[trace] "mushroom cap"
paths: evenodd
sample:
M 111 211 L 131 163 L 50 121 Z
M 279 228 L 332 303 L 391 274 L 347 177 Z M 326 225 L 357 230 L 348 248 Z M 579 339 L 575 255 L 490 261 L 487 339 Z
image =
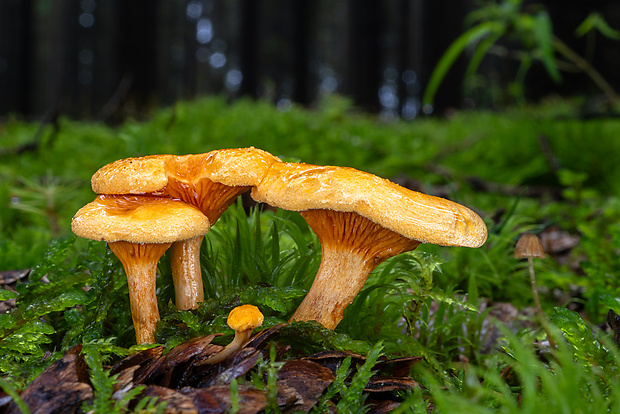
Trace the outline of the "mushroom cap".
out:
M 264 317 L 259 308 L 253 305 L 246 304 L 234 308 L 229 314 L 227 321 L 228 326 L 236 331 L 242 331 L 251 330 L 261 325 L 264 319 Z
M 470 209 L 445 199 L 412 191 L 380 177 L 348 167 L 320 166 L 301 163 L 274 163 L 261 183 L 253 189 L 251 195 L 254 200 L 292 211 L 301 211 L 315 209 L 326 209 L 347 212 L 355 212 L 382 226 L 409 238 L 422 242 L 448 246 L 480 247 L 485 241 L 487 236 L 487 229 L 482 219 Z
M 272 163 L 281 161 L 280 159 L 265 151 L 251 147 L 246 148 L 226 149 L 216 150 L 202 154 L 192 154 L 179 156 L 166 154 L 123 159 L 108 164 L 97 171 L 91 179 L 91 185 L 94 192 L 98 194 L 137 194 L 162 193 L 168 183 L 170 176 L 182 181 L 193 182 L 205 178 L 215 182 L 230 186 L 253 186 L 259 183 L 267 172 Z
M 525 233 L 520 236 L 515 246 L 514 257 L 517 258 L 523 258 L 534 257 L 544 259 L 546 256 L 541 242 L 538 236 L 534 234 L 530 233 Z
M 195 180 L 206 178 L 214 182 L 230 186 L 255 186 L 262 180 L 273 162 L 280 162 L 280 159 L 263 150 L 252 147 L 246 148 L 222 149 L 202 154 L 192 154 L 180 156 L 174 156 L 166 160 L 166 174 L 180 178 L 190 177 Z
M 209 230 L 210 224 L 206 216 L 197 208 L 184 202 L 170 198 L 142 195 L 98 195 L 94 201 L 81 208 L 74 216 L 72 222 L 72 229 L 75 234 L 81 237 L 109 242 L 124 241 L 136 243 L 168 243 L 191 238 L 206 234 Z
M 164 188 L 167 182 L 167 178 L 164 166 L 166 160 L 172 157 L 172 155 L 164 154 L 162 155 L 155 155 L 122 159 L 118 160 L 106 165 L 98 170 L 91 178 L 91 185 L 94 192 L 98 194 L 133 194 L 154 193 Z

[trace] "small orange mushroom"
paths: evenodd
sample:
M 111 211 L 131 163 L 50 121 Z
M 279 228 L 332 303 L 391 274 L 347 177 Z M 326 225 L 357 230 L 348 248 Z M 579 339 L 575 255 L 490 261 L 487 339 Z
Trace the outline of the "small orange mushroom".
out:
M 74 216 L 72 222 L 72 230 L 78 236 L 90 239 L 106 241 L 112 251 L 119 259 L 123 265 L 128 281 L 131 309 L 137 343 L 153 343 L 156 323 L 160 320 L 156 296 L 156 270 L 159 259 L 174 242 L 194 238 L 206 234 L 210 226 L 208 219 L 195 207 L 181 201 L 163 197 L 133 195 L 133 196 L 98 195 L 94 201 L 81 208 Z
M 320 267 L 309 292 L 290 320 L 305 321 L 314 320 L 333 330 L 342 319 L 344 310 L 353 300 L 362 288 L 372 270 L 387 258 L 415 249 L 421 243 L 431 243 L 450 246 L 480 247 L 487 238 L 487 229 L 481 218 L 471 210 L 454 202 L 412 191 L 374 175 L 350 168 L 329 166 L 319 166 L 300 163 L 277 163 L 272 165 L 266 177 L 252 191 L 252 196 L 255 200 L 288 210 L 298 211 L 317 235 L 321 244 L 322 254 Z
M 252 331 L 263 323 L 264 317 L 259 308 L 253 305 L 246 304 L 234 308 L 229 314 L 227 321 L 228 326 L 235 331 L 234 339 L 221 351 L 209 357 L 201 362 L 200 365 L 207 364 L 216 364 L 223 361 L 241 349 L 246 342 L 250 339 Z

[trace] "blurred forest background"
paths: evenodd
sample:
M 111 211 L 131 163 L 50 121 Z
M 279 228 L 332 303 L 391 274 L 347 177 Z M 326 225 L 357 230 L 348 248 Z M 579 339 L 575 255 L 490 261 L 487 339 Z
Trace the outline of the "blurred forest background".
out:
M 466 28 L 465 17 L 481 3 L 471 0 L 298 0 L 134 0 L 0 0 L 0 115 L 17 113 L 33 119 L 58 113 L 80 119 L 92 119 L 115 123 L 129 116 L 140 118 L 160 106 L 206 94 L 224 94 L 232 98 L 247 96 L 271 101 L 283 110 L 296 103 L 310 106 L 327 94 L 337 93 L 351 98 L 356 106 L 391 119 L 396 118 L 413 119 L 421 113 L 421 96 L 435 65 L 448 47 Z M 620 90 L 620 49 L 616 40 L 598 36 L 594 50 L 591 36 L 576 37 L 575 30 L 590 12 L 598 12 L 612 28 L 620 28 L 620 2 L 616 0 L 550 0 L 540 2 L 548 11 L 556 35 L 576 51 L 588 50 L 586 57 L 615 90 Z M 478 96 L 468 96 L 462 87 L 466 58 L 461 56 L 441 85 L 435 100 L 435 113 L 443 113 L 450 107 L 491 107 L 501 103 Z M 535 101 L 553 92 L 565 95 L 598 93 L 582 74 L 564 76 L 562 84 L 553 84 L 542 65 L 534 65 L 526 77 L 527 100 Z M 484 88 L 514 77 L 518 63 L 489 56 L 482 63 L 480 71 Z

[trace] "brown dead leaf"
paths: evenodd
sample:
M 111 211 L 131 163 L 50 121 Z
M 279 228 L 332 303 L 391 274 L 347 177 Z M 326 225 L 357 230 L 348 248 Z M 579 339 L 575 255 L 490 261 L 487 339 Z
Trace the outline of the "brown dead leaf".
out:
M 65 356 L 52 364 L 27 387 L 21 394 L 22 399 L 32 412 L 43 413 L 52 413 L 66 414 L 79 412 L 82 403 L 93 397 L 93 392 L 88 380 L 87 366 L 80 354 L 81 346 L 75 346 Z M 7 410 L 7 414 L 20 413 L 19 407 L 12 401 Z
M 5 286 L 13 284 L 19 280 L 24 279 L 30 273 L 31 269 L 23 269 L 19 270 L 14 270 L 0 271 L 0 285 Z
M 378 376 L 371 377 L 364 390 L 368 392 L 378 393 L 383 392 L 406 391 L 420 386 L 416 381 L 409 377 L 400 377 Z
M 371 407 L 367 414 L 386 414 L 391 412 L 398 408 L 400 404 L 399 402 L 390 400 L 368 400 L 367 402 Z
M 195 367 L 197 371 L 193 376 L 192 381 L 187 384 L 194 383 L 197 388 L 201 388 L 216 385 L 228 385 L 232 380 L 243 376 L 249 372 L 256 364 L 259 360 L 262 354 L 259 350 L 252 348 L 244 348 L 229 360 L 215 366 L 201 365 Z
M 580 240 L 579 236 L 568 233 L 557 226 L 550 226 L 542 231 L 539 236 L 545 252 L 551 255 L 556 255 L 567 251 L 578 245 Z
M 292 360 L 285 363 L 278 374 L 278 391 L 282 385 L 296 389 L 299 399 L 290 410 L 307 412 L 317 404 L 319 398 L 327 387 L 334 381 L 334 376 L 331 370 L 317 363 L 307 360 Z
M 354 367 L 361 365 L 366 361 L 366 357 L 362 355 L 346 351 L 338 351 L 329 350 L 302 358 L 316 362 L 330 369 L 335 374 L 344 359 L 351 356 L 351 366 Z M 390 373 L 395 376 L 403 377 L 409 375 L 411 368 L 424 359 L 421 357 L 404 357 L 394 358 L 380 357 L 373 369 L 385 373 Z
M 137 401 L 138 401 L 146 397 L 153 397 L 157 398 L 157 404 L 164 402 L 166 402 L 166 405 L 164 413 L 198 414 L 199 412 L 194 403 L 192 398 L 172 389 L 155 385 L 150 385 L 138 396 Z
M 199 413 L 222 414 L 230 412 L 232 407 L 230 396 L 230 390 L 228 385 L 219 385 L 201 389 L 187 388 L 183 388 L 179 390 L 180 393 L 192 399 L 192 401 Z M 239 385 L 238 389 L 239 401 L 239 409 L 238 414 L 254 414 L 264 410 L 267 405 L 267 401 L 264 392 L 252 388 L 247 385 Z

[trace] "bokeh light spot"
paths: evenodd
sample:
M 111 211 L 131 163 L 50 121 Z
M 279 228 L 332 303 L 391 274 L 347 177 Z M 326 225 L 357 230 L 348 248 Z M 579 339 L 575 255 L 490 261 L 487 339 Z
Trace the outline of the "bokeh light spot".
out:
M 195 20 L 201 17 L 203 11 L 203 7 L 201 2 L 199 1 L 190 1 L 187 6 L 186 9 L 186 14 L 189 19 L 194 20 Z
M 80 51 L 78 55 L 78 59 L 80 63 L 85 65 L 92 64 L 94 60 L 94 55 L 92 50 L 88 49 L 84 49 Z
M 79 17 L 79 23 L 82 27 L 87 28 L 91 28 L 94 24 L 94 18 L 93 14 L 89 13 L 82 13 Z
M 196 37 L 198 42 L 202 44 L 208 43 L 212 40 L 213 36 L 213 29 L 212 24 L 210 19 L 202 18 L 197 22 L 196 33 Z
M 240 88 L 243 79 L 243 75 L 241 71 L 237 69 L 232 69 L 227 72 L 225 79 L 225 84 L 227 89 L 232 92 L 237 92 Z
M 215 52 L 210 56 L 209 61 L 210 65 L 214 68 L 221 68 L 225 66 L 226 62 L 226 57 L 223 53 L 219 52 Z
M 282 112 L 287 112 L 291 110 L 293 106 L 293 104 L 291 100 L 287 98 L 283 98 L 277 101 L 277 109 Z

